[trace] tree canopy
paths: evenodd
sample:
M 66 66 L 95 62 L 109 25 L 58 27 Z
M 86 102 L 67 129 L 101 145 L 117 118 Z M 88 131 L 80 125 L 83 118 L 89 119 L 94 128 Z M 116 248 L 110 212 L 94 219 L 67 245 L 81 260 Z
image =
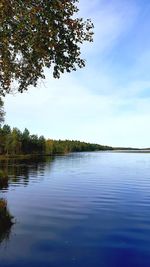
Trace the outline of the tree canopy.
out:
M 4 104 L 1 98 L 0 99 L 0 126 L 3 121 L 4 123 L 4 118 L 5 114 L 4 109 Z
M 11 92 L 14 81 L 18 91 L 22 92 L 27 89 L 31 85 L 36 86 L 39 78 L 45 78 L 44 73 L 44 68 L 47 67 L 52 69 L 54 78 L 59 78 L 61 73 L 66 72 L 64 71 L 70 72 L 78 67 L 82 68 L 85 64 L 85 62 L 80 56 L 80 45 L 85 41 L 92 41 L 93 31 L 93 25 L 90 19 L 84 20 L 75 16 L 77 14 L 78 10 L 77 4 L 79 0 L 0 0 L 0 47 L 1 51 L 0 56 L 0 95 L 4 95 Z
M 43 135 L 38 137 L 38 136 L 34 134 L 30 134 L 29 129 L 25 129 L 22 133 L 18 128 L 15 128 L 11 129 L 9 125 L 3 125 L 0 129 L 0 155 L 18 155 L 23 154 L 23 155 L 27 154 L 42 155 L 51 155 L 68 153 L 73 152 L 94 151 L 104 150 L 108 150 L 112 149 L 111 147 L 95 144 L 88 143 L 75 140 L 56 140 L 50 139 L 46 140 Z

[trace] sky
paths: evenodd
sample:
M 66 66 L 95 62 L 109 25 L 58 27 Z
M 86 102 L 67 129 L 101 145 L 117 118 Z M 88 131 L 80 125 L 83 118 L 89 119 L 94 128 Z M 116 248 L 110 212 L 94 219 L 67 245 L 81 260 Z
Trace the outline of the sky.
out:
M 70 74 L 63 74 L 60 79 L 53 79 L 51 70 L 46 70 L 46 79 L 39 82 L 37 88 L 31 87 L 27 93 L 11 95 L 7 95 L 5 99 L 6 123 L 13 127 L 17 127 L 21 130 L 27 127 L 32 134 L 44 135 L 46 138 L 79 140 L 106 145 L 131 147 L 150 147 L 150 57 L 150 0 L 80 0 L 79 7 L 80 11 L 78 15 L 85 18 L 91 18 L 94 24 L 94 43 L 87 43 L 82 46 L 82 58 L 86 59 L 86 67 Z

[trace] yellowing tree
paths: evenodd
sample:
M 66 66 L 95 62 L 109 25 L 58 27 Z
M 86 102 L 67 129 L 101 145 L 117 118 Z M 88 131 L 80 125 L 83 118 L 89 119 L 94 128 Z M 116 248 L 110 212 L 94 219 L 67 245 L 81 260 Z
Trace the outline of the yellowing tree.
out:
M 27 89 L 31 85 L 36 86 L 39 78 L 45 78 L 44 73 L 44 67 L 52 68 L 54 77 L 59 78 L 61 73 L 65 71 L 69 72 L 85 65 L 85 61 L 80 56 L 80 45 L 85 41 L 92 41 L 93 31 L 93 25 L 89 19 L 85 21 L 81 18 L 76 18 L 75 15 L 78 11 L 77 4 L 79 0 L 0 0 L 0 83 L 0 96 L 10 92 L 12 88 L 12 84 L 15 80 L 18 91 L 22 92 Z

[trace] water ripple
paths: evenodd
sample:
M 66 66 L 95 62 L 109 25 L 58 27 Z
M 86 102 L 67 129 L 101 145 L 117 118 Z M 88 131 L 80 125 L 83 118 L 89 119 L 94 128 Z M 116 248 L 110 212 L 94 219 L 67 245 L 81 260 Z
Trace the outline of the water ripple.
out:
M 15 217 L 16 223 L 13 227 L 12 233 L 6 245 L 1 244 L 0 249 L 0 266 L 4 267 L 13 266 L 35 266 L 70 267 L 74 266 L 81 267 L 100 267 L 150 267 L 150 208 L 150 154 L 146 153 L 135 154 L 127 153 L 96 153 L 78 153 L 35 162 L 26 161 L 24 162 L 10 162 L 8 165 L 9 179 L 7 188 L 1 189 L 1 194 L 7 199 L 9 208 L 11 212 Z

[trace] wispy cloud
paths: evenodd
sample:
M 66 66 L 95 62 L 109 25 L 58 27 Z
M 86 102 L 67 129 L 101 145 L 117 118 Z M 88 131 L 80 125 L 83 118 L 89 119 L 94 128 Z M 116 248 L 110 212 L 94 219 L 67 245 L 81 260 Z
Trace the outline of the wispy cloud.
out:
M 140 5 L 138 0 L 125 1 L 109 0 L 111 1 L 97 0 L 80 0 L 80 15 L 86 17 L 91 17 L 95 25 L 95 30 L 94 43 L 84 45 L 82 49 L 83 57 L 87 59 L 86 68 L 71 74 L 65 74 L 60 80 L 54 80 L 47 69 L 46 76 L 45 87 L 41 83 L 36 89 L 32 88 L 29 92 L 22 95 L 19 94 L 14 97 L 7 96 L 5 105 L 7 114 L 6 121 L 10 124 L 21 128 L 28 127 L 31 131 L 39 134 L 43 134 L 47 137 L 77 139 L 117 146 L 149 146 L 149 136 L 150 132 L 149 119 L 150 115 L 149 98 L 149 93 L 150 81 L 149 77 L 150 61 L 150 53 L 149 51 L 150 39 L 147 34 L 147 29 L 150 15 L 146 13 L 146 6 Z
M 92 46 L 86 45 L 86 52 L 83 46 L 83 53 L 89 53 L 93 54 L 91 55 L 97 54 L 99 55 L 105 52 L 108 53 L 114 46 L 119 40 L 122 37 L 131 30 L 133 25 L 136 20 L 139 13 L 138 6 L 132 1 L 105 1 L 89 1 L 88 6 L 86 0 L 80 0 L 80 11 L 81 15 L 86 16 L 91 18 L 94 23 L 95 28 L 94 29 L 95 36 L 94 37 L 94 45 Z

